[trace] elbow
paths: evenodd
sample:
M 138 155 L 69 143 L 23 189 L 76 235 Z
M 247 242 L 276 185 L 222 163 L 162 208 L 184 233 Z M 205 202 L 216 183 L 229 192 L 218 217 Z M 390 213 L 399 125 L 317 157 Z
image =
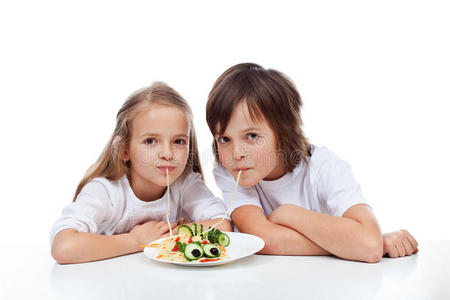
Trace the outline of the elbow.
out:
M 58 234 L 55 238 L 52 245 L 51 252 L 52 257 L 56 260 L 57 263 L 62 264 L 66 264 L 77 263 L 76 258 L 75 260 L 74 254 L 76 251 L 75 246 L 71 239 L 65 238 L 64 238 Z
M 367 240 L 362 248 L 363 248 L 363 255 L 362 260 L 363 262 L 372 263 L 376 263 L 380 261 L 383 255 L 383 242 L 381 234 L 380 235 Z
M 72 254 L 73 250 L 69 243 L 65 242 L 61 242 L 57 243 L 54 242 L 52 246 L 51 252 L 52 256 L 56 261 L 59 264 L 67 264 L 76 263 Z
M 281 254 L 278 248 L 280 246 L 278 242 L 268 235 L 262 234 L 255 234 L 259 237 L 264 240 L 264 246 L 258 253 L 258 254 L 273 255 Z

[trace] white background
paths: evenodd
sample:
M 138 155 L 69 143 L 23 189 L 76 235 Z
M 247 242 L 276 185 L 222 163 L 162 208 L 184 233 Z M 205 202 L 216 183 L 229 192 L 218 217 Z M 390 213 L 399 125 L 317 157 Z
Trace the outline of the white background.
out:
M 156 80 L 165 81 L 182 94 L 190 103 L 194 111 L 200 151 L 208 186 L 217 194 L 212 174 L 213 158 L 210 152 L 211 137 L 205 121 L 205 106 L 208 93 L 217 77 L 229 67 L 237 63 L 250 61 L 284 72 L 295 82 L 304 100 L 305 133 L 313 144 L 324 145 L 349 162 L 384 232 L 407 227 L 419 240 L 450 239 L 449 202 L 449 130 L 450 73 L 449 10 L 444 1 L 308 1 L 302 2 L 230 1 L 163 1 L 156 3 L 145 1 L 17 1 L 0 4 L 0 87 L 2 143 L 0 148 L 1 166 L 1 196 L 0 224 L 2 240 L 12 246 L 19 244 L 46 245 L 50 228 L 64 206 L 71 201 L 76 187 L 86 170 L 99 156 L 115 126 L 115 115 L 129 93 Z

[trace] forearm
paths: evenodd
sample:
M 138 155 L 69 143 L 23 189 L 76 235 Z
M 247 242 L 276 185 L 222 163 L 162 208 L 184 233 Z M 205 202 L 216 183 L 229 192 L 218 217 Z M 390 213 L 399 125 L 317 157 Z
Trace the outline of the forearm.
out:
M 330 255 L 330 253 L 322 248 L 300 233 L 290 228 L 269 222 L 264 228 L 263 232 L 256 230 L 253 232 L 247 232 L 259 236 L 265 240 L 265 247 L 259 252 L 260 254 L 281 255 Z
M 335 255 L 345 259 L 372 262 L 378 261 L 380 256 L 379 253 L 380 246 L 382 251 L 382 239 L 381 234 L 374 224 L 363 224 L 353 219 L 345 217 L 337 217 L 311 211 L 294 205 L 289 205 L 289 217 L 278 218 L 269 216 L 269 220 L 277 224 L 288 227 L 299 232 L 324 249 Z
M 52 255 L 58 263 L 62 264 L 79 263 L 87 262 L 105 259 L 141 251 L 142 249 L 138 247 L 137 242 L 129 233 L 114 235 L 109 236 L 83 232 L 78 232 L 72 229 L 66 229 L 57 234 L 52 246 Z

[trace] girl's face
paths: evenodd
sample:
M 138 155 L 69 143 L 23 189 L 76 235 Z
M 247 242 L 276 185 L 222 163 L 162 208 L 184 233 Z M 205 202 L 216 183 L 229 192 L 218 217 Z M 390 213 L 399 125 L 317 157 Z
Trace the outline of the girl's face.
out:
M 217 143 L 220 161 L 223 165 L 233 176 L 236 179 L 240 170 L 242 170 L 239 185 L 246 187 L 254 186 L 261 180 L 274 180 L 283 176 L 286 172 L 284 166 L 279 163 L 276 138 L 274 132 L 270 127 L 266 120 L 260 121 L 252 121 L 245 101 L 241 101 L 234 109 L 229 122 L 223 135 L 216 135 L 215 138 Z
M 131 138 L 128 149 L 124 152 L 124 158 L 131 161 L 131 182 L 134 190 L 134 187 L 157 190 L 167 185 L 166 180 L 166 168 L 169 172 L 170 184 L 176 180 L 183 172 L 188 158 L 189 142 L 189 125 L 184 112 L 176 107 L 172 106 L 157 104 L 152 104 L 150 107 L 138 113 L 132 122 Z

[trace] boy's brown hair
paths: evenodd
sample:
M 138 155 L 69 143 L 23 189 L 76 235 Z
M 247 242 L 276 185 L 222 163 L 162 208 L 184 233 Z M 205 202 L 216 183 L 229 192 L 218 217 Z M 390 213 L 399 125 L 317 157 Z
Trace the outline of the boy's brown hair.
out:
M 302 102 L 300 95 L 292 81 L 285 75 L 277 70 L 265 69 L 259 65 L 252 63 L 242 63 L 231 67 L 222 74 L 216 81 L 209 95 L 206 110 L 206 119 L 212 135 L 222 135 L 225 131 L 234 108 L 240 101 L 245 101 L 252 119 L 260 121 L 265 119 L 274 132 L 277 140 L 278 151 L 288 172 L 292 172 L 301 161 L 308 163 L 311 145 L 303 134 L 300 113 Z M 220 164 L 216 140 L 213 140 L 213 150 L 217 163 Z

